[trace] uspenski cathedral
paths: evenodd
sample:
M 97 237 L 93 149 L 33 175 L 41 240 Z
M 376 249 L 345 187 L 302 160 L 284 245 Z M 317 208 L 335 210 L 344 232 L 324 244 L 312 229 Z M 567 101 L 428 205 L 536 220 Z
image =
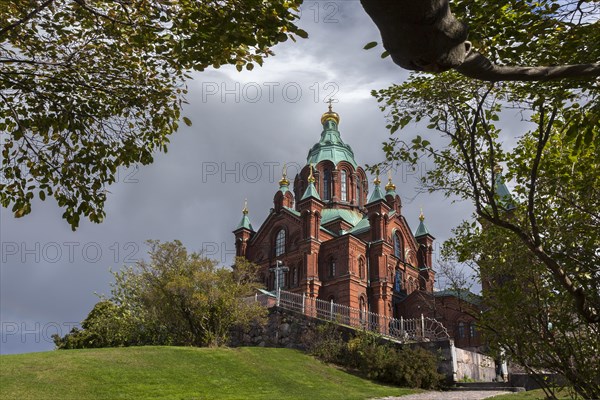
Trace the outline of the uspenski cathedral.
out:
M 267 290 L 282 289 L 312 297 L 391 317 L 398 317 L 404 312 L 403 302 L 412 292 L 432 293 L 435 276 L 432 266 L 433 237 L 426 226 L 421 212 L 419 226 L 413 233 L 403 213 L 401 200 L 391 179 L 383 188 L 378 176 L 375 180 L 371 191 L 365 170 L 356 162 L 352 148 L 342 140 L 339 129 L 340 117 L 330 106 L 321 118 L 322 130 L 320 140 L 309 150 L 306 163 L 291 185 L 285 170 L 273 199 L 273 209 L 256 231 L 250 222 L 248 209 L 244 207 L 242 219 L 234 231 L 237 256 L 242 256 L 259 265 Z

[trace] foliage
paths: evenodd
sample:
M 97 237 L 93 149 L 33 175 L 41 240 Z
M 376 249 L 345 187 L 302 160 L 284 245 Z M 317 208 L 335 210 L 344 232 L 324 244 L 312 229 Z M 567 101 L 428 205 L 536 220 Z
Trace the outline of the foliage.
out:
M 202 346 L 220 346 L 226 344 L 231 326 L 235 324 L 245 326 L 256 320 L 265 318 L 266 310 L 255 303 L 244 303 L 243 297 L 252 294 L 253 289 L 260 286 L 257 280 L 257 266 L 241 258 L 237 259 L 233 270 L 217 267 L 217 263 L 197 253 L 188 253 L 180 241 L 162 243 L 150 240 L 150 262 L 140 261 L 136 266 L 114 273 L 115 279 L 111 298 L 98 303 L 82 324 L 83 329 L 68 334 L 64 339 L 55 339 L 58 348 L 79 348 L 158 344 Z
M 198 1 L 192 0 L 133 0 L 129 1 L 69 0 L 9 0 L 3 1 L 0 16 L 0 131 L 3 135 L 0 200 L 3 207 L 11 207 L 17 218 L 30 213 L 32 198 L 52 196 L 65 211 L 63 216 L 74 230 L 82 215 L 97 223 L 103 220 L 107 186 L 115 182 L 117 169 L 152 163 L 154 151 L 166 151 L 170 135 L 178 129 L 189 71 L 230 64 L 250 70 L 273 53 L 270 47 L 289 38 L 308 36 L 294 24 L 301 1 L 255 0 Z M 192 124 L 186 116 L 183 123 Z
M 0 355 L 0 378 L 3 398 L 24 399 L 68 399 L 73 400 L 99 398 L 112 399 L 248 399 L 322 399 L 357 400 L 375 397 L 402 396 L 416 391 L 372 382 L 323 363 L 299 351 L 279 348 L 220 348 L 152 347 L 138 347 L 49 352 L 12 355 Z
M 380 337 L 370 332 L 358 331 L 347 343 L 343 338 L 336 325 L 329 323 L 317 327 L 316 334 L 307 340 L 309 353 L 325 362 L 337 364 L 349 368 L 359 370 L 364 376 L 377 381 L 407 387 L 430 389 L 438 387 L 441 383 L 443 376 L 437 372 L 437 361 L 435 356 L 421 348 L 412 349 L 407 346 L 400 349 L 386 343 L 382 343 Z
M 139 337 L 142 332 L 136 323 L 136 318 L 132 316 L 124 306 L 116 304 L 108 300 L 104 300 L 97 303 L 82 323 L 82 329 L 74 328 L 62 338 L 55 334 L 53 338 L 57 349 L 96 348 L 126 346 L 140 344 L 151 344 L 149 340 Z
M 499 0 L 491 2 L 484 0 L 425 0 L 417 2 L 407 0 L 389 1 L 362 0 L 363 6 L 380 30 L 384 47 L 397 65 L 410 70 L 439 73 L 452 68 L 465 76 L 488 81 L 546 81 L 552 79 L 572 78 L 585 79 L 591 84 L 600 74 L 600 12 L 600 6 L 596 0 L 552 0 L 530 1 Z M 374 48 L 373 41 L 364 48 Z
M 490 224 L 474 227 L 470 224 L 465 223 L 455 230 L 456 237 L 447 243 L 447 256 L 455 256 L 458 261 L 474 260 L 480 268 L 479 275 L 484 289 L 483 304 L 484 312 L 478 320 L 478 326 L 482 329 L 491 352 L 499 359 L 505 354 L 508 360 L 522 366 L 535 377 L 535 372 L 546 371 L 557 373 L 565 377 L 573 390 L 585 398 L 600 398 L 600 364 L 594 361 L 600 353 L 600 330 L 598 324 L 589 324 L 574 313 L 570 296 L 555 284 L 549 271 L 520 243 L 514 234 Z M 555 389 L 543 381 L 539 381 L 550 397 L 555 399 Z
M 561 370 L 581 395 L 594 388 L 589 378 L 598 372 L 588 365 L 595 364 L 593 335 L 600 325 L 600 276 L 598 272 L 600 237 L 600 155 L 598 151 L 600 126 L 597 122 L 599 87 L 585 84 L 579 90 L 567 83 L 525 84 L 485 84 L 465 79 L 454 73 L 432 78 L 414 77 L 405 83 L 374 93 L 388 113 L 392 138 L 384 146 L 388 163 L 407 161 L 413 163 L 426 156 L 437 165 L 422 177 L 422 187 L 428 191 L 440 191 L 449 197 L 472 201 L 476 216 L 483 228 L 495 232 L 485 243 L 473 250 L 466 245 L 460 247 L 457 257 L 483 269 L 476 251 L 492 254 L 497 251 L 495 239 L 502 238 L 505 253 L 491 258 L 497 269 L 508 268 L 506 259 L 528 260 L 522 267 L 535 264 L 536 273 L 545 280 L 538 294 L 527 291 L 528 300 L 546 301 L 544 296 L 551 296 L 562 314 L 553 324 L 566 338 L 581 333 L 580 340 L 585 344 L 576 349 L 567 343 L 554 342 L 551 346 L 537 347 L 539 363 L 554 371 Z M 411 122 L 427 124 L 427 128 L 441 133 L 441 138 L 416 136 L 410 139 L 394 136 L 397 130 L 407 127 Z M 506 118 L 509 108 L 520 114 L 524 133 L 516 138 L 500 128 L 512 120 Z M 476 222 L 468 221 L 455 232 L 455 244 L 469 239 L 478 228 Z M 498 323 L 513 330 L 511 334 L 519 339 L 528 337 L 530 328 L 498 319 Z M 494 306 L 516 307 L 514 287 Z M 584 373 L 570 374 L 570 357 L 576 358 Z M 512 195 L 508 193 L 504 182 L 510 182 Z M 573 118 L 574 112 L 586 118 Z M 518 303 L 521 311 L 531 312 Z M 539 312 L 525 318 L 537 318 Z M 499 165 L 506 165 L 505 175 Z

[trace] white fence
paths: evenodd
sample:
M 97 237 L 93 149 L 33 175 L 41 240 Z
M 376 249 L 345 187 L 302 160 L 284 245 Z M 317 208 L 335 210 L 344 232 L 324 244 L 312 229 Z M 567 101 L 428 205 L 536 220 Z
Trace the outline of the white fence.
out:
M 309 297 L 305 295 L 279 290 L 274 294 L 258 294 L 248 300 L 257 302 L 266 307 L 278 306 L 284 309 L 301 313 L 305 315 L 331 321 L 340 324 L 377 332 L 383 335 L 402 342 L 413 341 L 431 341 L 448 339 L 449 335 L 443 324 L 432 318 L 422 316 L 415 319 L 397 319 L 335 303 Z

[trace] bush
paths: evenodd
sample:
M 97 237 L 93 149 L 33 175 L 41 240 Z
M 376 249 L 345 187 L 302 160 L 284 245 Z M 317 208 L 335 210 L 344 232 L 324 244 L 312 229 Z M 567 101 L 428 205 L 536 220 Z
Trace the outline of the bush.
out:
M 436 388 L 440 386 L 443 376 L 437 372 L 437 360 L 434 355 L 421 348 L 413 349 L 406 347 L 399 349 L 389 344 L 382 342 L 379 336 L 365 331 L 358 332 L 346 344 L 336 325 L 330 323 L 318 326 L 313 333 L 306 336 L 305 341 L 309 353 L 325 362 L 334 363 L 341 366 L 358 370 L 368 378 L 381 382 L 401 386 L 428 389 Z
M 321 360 L 328 363 L 332 363 L 340 365 L 346 365 L 347 353 L 347 347 L 337 326 L 332 323 L 327 323 L 322 325 L 318 325 L 315 330 L 309 331 L 303 338 L 303 343 L 308 353 Z

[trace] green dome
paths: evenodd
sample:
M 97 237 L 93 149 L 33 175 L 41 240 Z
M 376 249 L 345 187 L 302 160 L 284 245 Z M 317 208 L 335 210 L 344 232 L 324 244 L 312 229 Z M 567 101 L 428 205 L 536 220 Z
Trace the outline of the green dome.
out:
M 320 161 L 329 160 L 336 166 L 342 161 L 346 161 L 349 163 L 356 169 L 358 166 L 354 158 L 354 154 L 350 146 L 344 143 L 341 138 L 337 127 L 337 123 L 332 119 L 326 119 L 323 124 L 323 129 L 320 141 L 313 146 L 309 151 L 307 158 L 307 164 L 312 164 L 317 165 Z

